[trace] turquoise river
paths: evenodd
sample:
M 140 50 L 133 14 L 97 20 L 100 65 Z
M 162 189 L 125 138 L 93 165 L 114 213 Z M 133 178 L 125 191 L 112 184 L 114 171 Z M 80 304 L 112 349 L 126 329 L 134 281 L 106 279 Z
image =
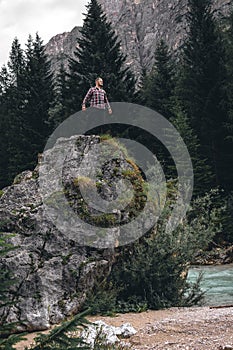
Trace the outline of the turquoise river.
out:
M 204 274 L 201 286 L 202 290 L 206 292 L 205 297 L 205 301 L 204 305 L 212 306 L 223 305 L 228 305 L 233 304 L 233 263 L 228 265 L 214 266 L 195 266 L 190 269 L 188 275 L 188 281 L 194 282 L 199 274 L 202 270 Z

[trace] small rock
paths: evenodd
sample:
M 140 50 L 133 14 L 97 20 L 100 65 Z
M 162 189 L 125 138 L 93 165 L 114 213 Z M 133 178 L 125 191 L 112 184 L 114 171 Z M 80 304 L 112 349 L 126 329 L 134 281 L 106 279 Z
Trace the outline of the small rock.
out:
M 124 324 L 119 327 L 115 327 L 116 333 L 116 334 L 120 335 L 125 338 L 129 338 L 131 336 L 136 334 L 137 332 L 132 326 L 130 323 L 126 323 Z
M 108 325 L 104 322 L 100 320 L 96 321 L 81 333 L 81 336 L 87 344 L 88 343 L 93 349 L 97 338 L 100 339 L 103 344 L 112 344 L 119 343 L 120 339 L 117 337 L 118 335 L 125 338 L 129 338 L 130 336 L 135 334 L 137 333 L 135 329 L 128 323 L 124 324 L 119 327 L 110 326 Z

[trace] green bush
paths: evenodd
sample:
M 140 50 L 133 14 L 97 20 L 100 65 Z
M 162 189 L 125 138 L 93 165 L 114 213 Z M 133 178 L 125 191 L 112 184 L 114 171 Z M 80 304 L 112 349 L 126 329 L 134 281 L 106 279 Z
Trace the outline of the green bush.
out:
M 207 246 L 221 229 L 221 223 L 219 218 L 222 213 L 222 207 L 214 208 L 214 200 L 218 193 L 217 191 L 211 191 L 203 197 L 196 198 L 193 202 L 186 216 L 175 230 L 168 234 L 165 229 L 167 221 L 170 216 L 172 211 L 172 207 L 171 203 L 166 206 L 158 223 L 151 231 L 134 243 L 120 249 L 119 259 L 114 266 L 110 278 L 110 282 L 118 288 L 119 292 L 117 296 L 116 304 L 120 302 L 130 304 L 132 297 L 139 303 L 146 305 L 151 309 L 157 309 L 174 306 L 189 306 L 197 303 L 201 301 L 203 294 L 200 289 L 200 280 L 193 286 L 187 284 L 186 280 L 188 269 L 194 255 Z
M 126 246 L 117 248 L 117 259 L 110 275 L 103 285 L 96 286 L 95 290 L 88 296 L 86 306 L 91 307 L 94 314 L 112 314 L 120 312 L 140 312 L 148 309 L 157 309 L 175 306 L 191 306 L 202 302 L 204 295 L 200 288 L 201 275 L 193 285 L 188 284 L 186 280 L 188 269 L 193 258 L 199 252 L 207 247 L 221 230 L 221 217 L 224 209 L 219 205 L 215 206 L 215 201 L 219 194 L 218 190 L 212 190 L 204 196 L 196 198 L 192 203 L 188 211 L 186 216 L 175 230 L 168 234 L 165 228 L 172 211 L 173 204 L 177 193 L 175 182 L 171 182 L 168 187 L 168 199 L 164 210 L 157 225 L 137 241 Z

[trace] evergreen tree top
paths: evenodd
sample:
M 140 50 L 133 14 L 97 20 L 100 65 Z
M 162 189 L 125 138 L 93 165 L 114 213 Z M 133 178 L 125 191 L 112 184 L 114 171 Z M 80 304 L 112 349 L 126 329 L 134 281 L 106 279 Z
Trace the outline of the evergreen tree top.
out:
M 125 65 L 126 57 L 121 51 L 121 45 L 115 32 L 112 28 L 111 23 L 107 21 L 106 16 L 103 11 L 100 4 L 95 0 L 91 0 L 87 6 L 87 12 L 81 32 L 81 37 L 77 38 L 77 46 L 74 52 L 74 58 L 70 58 L 69 63 L 68 85 L 70 96 L 68 99 L 69 109 L 72 114 L 81 104 L 85 93 L 90 87 L 94 85 L 97 76 L 101 76 L 104 81 L 104 88 L 107 92 L 110 101 L 132 101 L 135 95 L 135 79 L 129 68 Z

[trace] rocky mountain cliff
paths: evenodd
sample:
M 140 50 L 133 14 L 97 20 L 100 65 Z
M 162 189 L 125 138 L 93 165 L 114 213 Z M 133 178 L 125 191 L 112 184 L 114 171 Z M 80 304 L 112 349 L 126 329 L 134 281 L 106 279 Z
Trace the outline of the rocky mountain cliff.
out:
M 141 74 L 142 68 L 149 70 L 153 63 L 153 59 L 156 42 L 161 38 L 166 40 L 170 48 L 176 50 L 182 42 L 185 34 L 181 20 L 187 9 L 187 0 L 98 0 L 102 7 L 122 43 L 122 49 L 128 58 L 126 64 L 133 69 L 137 76 Z M 57 35 L 50 40 L 46 46 L 46 50 L 52 61 L 55 71 L 63 59 L 67 65 L 67 57 L 71 55 L 76 45 L 76 39 L 80 34 L 80 28 L 76 27 L 70 32 Z M 214 8 L 217 15 L 226 14 L 232 1 L 228 0 L 214 0 Z
M 70 31 L 72 32 L 65 32 L 61 34 L 58 34 L 50 39 L 46 46 L 46 52 L 48 55 L 51 61 L 53 71 L 58 72 L 61 64 L 63 62 L 66 68 L 68 63 L 68 57 L 73 56 L 73 52 L 75 49 L 77 44 L 76 43 L 77 38 L 80 37 L 80 31 L 81 27 L 76 26 Z

